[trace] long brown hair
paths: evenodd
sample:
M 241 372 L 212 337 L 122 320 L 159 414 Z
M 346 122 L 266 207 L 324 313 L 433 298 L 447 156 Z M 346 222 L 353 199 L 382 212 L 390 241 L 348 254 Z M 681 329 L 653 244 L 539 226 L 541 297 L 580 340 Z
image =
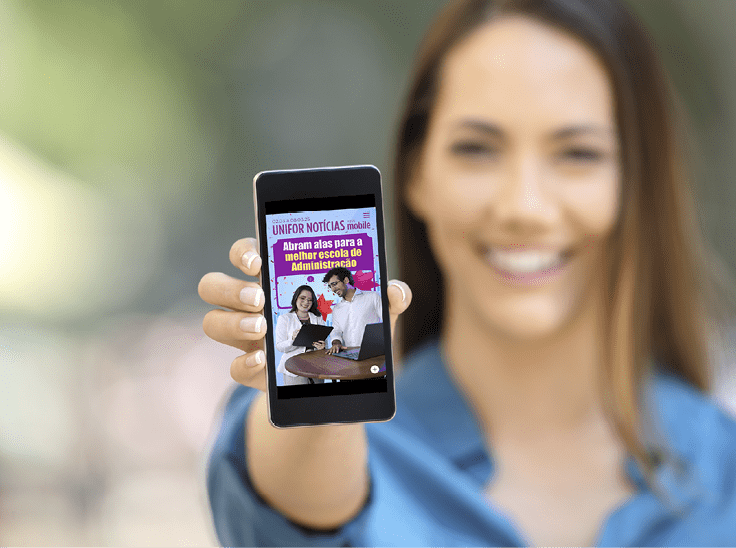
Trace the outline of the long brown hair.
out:
M 621 148 L 622 178 L 621 215 L 610 240 L 608 276 L 603 285 L 606 293 L 606 372 L 602 388 L 609 416 L 629 453 L 638 461 L 653 488 L 653 471 L 658 460 L 668 455 L 654 452 L 643 442 L 642 384 L 651 371 L 653 360 L 701 391 L 711 389 L 708 344 L 710 318 L 726 319 L 727 308 L 715 309 L 722 295 L 730 297 L 726 280 L 713 277 L 694 212 L 693 191 L 682 159 L 686 148 L 674 119 L 674 103 L 669 84 L 648 34 L 622 2 L 611 0 L 460 0 L 449 5 L 437 18 L 421 44 L 398 134 L 395 174 L 401 276 L 414 291 L 413 305 L 403 314 L 403 324 L 412 328 L 402 330 L 402 352 L 409 352 L 425 342 L 439 337 L 443 328 L 444 284 L 440 268 L 432 255 L 425 226 L 407 207 L 407 186 L 419 159 L 438 89 L 442 63 L 452 48 L 476 29 L 500 14 L 516 14 L 530 17 L 572 34 L 599 56 L 609 73 L 616 100 L 616 116 Z

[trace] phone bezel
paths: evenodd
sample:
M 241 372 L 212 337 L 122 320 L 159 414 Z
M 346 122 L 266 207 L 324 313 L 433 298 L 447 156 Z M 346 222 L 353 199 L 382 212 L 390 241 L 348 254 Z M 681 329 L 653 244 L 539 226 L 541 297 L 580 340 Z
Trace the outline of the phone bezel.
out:
M 268 413 L 270 422 L 280 428 L 363 422 L 377 422 L 390 420 L 395 414 L 394 374 L 387 292 L 385 238 L 381 176 L 379 169 L 372 165 L 333 167 L 287 170 L 262 171 L 253 178 L 255 208 L 259 250 L 262 258 L 261 282 L 266 298 L 263 312 L 268 324 L 266 339 L 266 359 Z M 270 270 L 266 232 L 265 203 L 273 201 L 330 198 L 345 196 L 356 196 L 372 194 L 375 198 L 381 295 L 383 306 L 384 338 L 386 342 L 386 391 L 341 395 L 324 395 L 283 398 L 278 398 L 276 382 L 276 365 L 274 357 L 274 325 L 271 299 Z M 330 385 L 310 385 L 310 388 L 325 387 Z

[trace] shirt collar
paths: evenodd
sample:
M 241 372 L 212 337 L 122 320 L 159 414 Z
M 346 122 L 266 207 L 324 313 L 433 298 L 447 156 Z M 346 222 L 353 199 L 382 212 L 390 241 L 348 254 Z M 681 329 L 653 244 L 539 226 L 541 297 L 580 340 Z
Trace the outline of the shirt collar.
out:
M 355 288 L 355 292 L 353 298 L 353 300 L 359 295 L 363 293 L 363 291 L 358 289 L 359 288 Z M 344 298 L 340 298 L 340 300 L 338 304 L 343 303 L 349 303 L 353 301 L 348 301 Z
M 419 423 L 425 442 L 460 466 L 469 459 L 488 458 L 492 474 L 492 459 L 488 452 L 479 423 L 467 401 L 446 368 L 446 357 L 441 344 L 433 340 L 414 352 L 405 360 L 404 369 L 397 382 L 397 404 L 400 408 L 404 402 L 414 413 L 412 418 Z M 671 502 L 671 508 L 662 507 L 663 514 L 685 511 L 697 499 L 703 496 L 703 482 L 692 462 L 692 456 L 683 453 L 682 440 L 672 440 L 651 429 L 645 436 L 647 445 L 653 449 L 669 447 L 669 456 L 664 458 L 655 471 L 655 480 Z M 659 416 L 666 430 L 677 429 L 688 404 L 682 400 L 693 396 L 694 389 L 662 373 L 661 369 L 655 368 L 655 372 L 645 386 L 644 394 L 646 414 Z M 652 495 L 642 470 L 630 454 L 625 461 L 625 470 L 640 492 Z
M 445 367 L 445 358 L 441 345 L 436 341 L 432 341 L 411 354 L 404 362 L 404 369 L 397 382 L 397 407 L 401 407 L 403 403 L 416 414 L 413 418 L 419 422 L 426 442 L 458 464 L 481 455 L 487 455 L 483 437 L 478 421 L 472 412 L 471 408 Z

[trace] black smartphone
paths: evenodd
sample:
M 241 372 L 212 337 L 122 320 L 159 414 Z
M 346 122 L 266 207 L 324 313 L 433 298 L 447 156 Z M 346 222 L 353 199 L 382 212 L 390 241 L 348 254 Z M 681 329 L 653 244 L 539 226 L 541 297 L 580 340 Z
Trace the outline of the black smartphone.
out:
M 260 172 L 253 180 L 258 239 L 262 262 L 261 281 L 266 300 L 263 311 L 268 324 L 266 343 L 269 419 L 275 427 L 287 427 L 390 420 L 395 414 L 394 374 L 388 305 L 381 177 L 377 167 L 367 165 Z M 333 327 L 327 339 L 311 348 L 294 345 L 297 332 L 307 323 Z

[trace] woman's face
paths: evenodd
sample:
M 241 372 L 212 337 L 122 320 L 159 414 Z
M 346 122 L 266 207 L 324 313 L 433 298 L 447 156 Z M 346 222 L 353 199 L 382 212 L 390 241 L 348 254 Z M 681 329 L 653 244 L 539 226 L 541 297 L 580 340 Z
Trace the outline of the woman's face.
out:
M 308 312 L 312 305 L 313 301 L 313 297 L 310 291 L 306 290 L 302 290 L 297 298 L 296 304 L 297 306 L 297 310 L 303 312 Z
M 567 34 L 527 18 L 518 16 L 497 19 L 473 33 L 450 52 L 444 63 L 436 105 L 431 114 L 426 141 L 409 190 L 409 205 L 426 223 L 433 251 L 445 276 L 450 307 L 510 338 L 529 339 L 551 334 L 565 325 L 588 299 L 595 280 L 601 280 L 605 242 L 618 217 L 620 178 L 617 132 L 611 83 L 602 64 L 586 46 Z

